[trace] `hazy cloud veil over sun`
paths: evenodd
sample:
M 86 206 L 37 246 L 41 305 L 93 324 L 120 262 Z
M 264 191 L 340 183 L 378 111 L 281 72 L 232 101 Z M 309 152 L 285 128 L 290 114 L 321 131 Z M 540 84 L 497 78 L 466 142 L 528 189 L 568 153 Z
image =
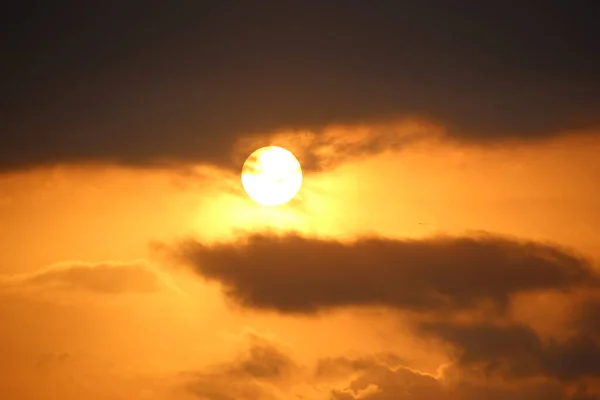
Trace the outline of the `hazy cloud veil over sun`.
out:
M 133 1 L 117 3 L 19 3 L 5 9 L 0 122 L 0 400 L 148 399 L 153 400 L 482 400 L 600 400 L 600 187 L 596 181 L 600 167 L 599 6 L 594 1 L 531 3 L 415 1 L 240 2 Z

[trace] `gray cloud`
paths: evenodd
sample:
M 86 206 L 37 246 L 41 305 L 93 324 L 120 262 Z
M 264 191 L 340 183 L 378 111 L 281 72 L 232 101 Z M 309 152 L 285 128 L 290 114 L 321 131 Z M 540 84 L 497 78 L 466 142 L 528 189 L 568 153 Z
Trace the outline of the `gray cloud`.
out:
M 214 3 L 210 5 L 188 2 L 170 3 L 151 1 L 86 5 L 41 4 L 33 10 L 15 6 L 2 15 L 2 24 L 12 28 L 0 45 L 9 59 L 2 65 L 0 171 L 60 162 L 114 162 L 140 166 L 186 162 L 203 162 L 232 167 L 231 151 L 239 137 L 281 129 L 320 129 L 331 123 L 353 123 L 416 115 L 445 125 L 455 139 L 480 142 L 509 138 L 532 139 L 555 135 L 566 129 L 595 127 L 598 121 L 600 55 L 596 6 L 583 2 L 514 4 L 469 2 L 460 6 L 438 1 L 406 2 L 368 2 L 348 0 L 311 4 L 302 2 Z M 363 149 L 386 147 L 389 140 L 385 134 L 377 135 Z
M 331 308 L 358 305 L 379 305 L 416 310 L 446 311 L 472 308 L 484 301 L 491 301 L 501 310 L 508 305 L 511 294 L 546 289 L 564 290 L 581 286 L 598 286 L 598 279 L 585 259 L 549 245 L 531 242 L 524 242 L 488 235 L 473 237 L 442 237 L 417 240 L 401 240 L 368 238 L 349 243 L 295 236 L 253 235 L 244 242 L 209 246 L 191 240 L 183 244 L 174 251 L 202 277 L 221 283 L 229 297 L 247 307 L 291 313 L 311 313 Z

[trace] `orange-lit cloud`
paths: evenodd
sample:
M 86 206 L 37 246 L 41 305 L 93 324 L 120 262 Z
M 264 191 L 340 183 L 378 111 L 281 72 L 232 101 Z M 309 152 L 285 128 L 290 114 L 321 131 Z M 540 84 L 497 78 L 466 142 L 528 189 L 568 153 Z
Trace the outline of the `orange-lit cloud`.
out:
M 162 277 L 159 272 L 141 261 L 127 263 L 109 262 L 95 264 L 80 262 L 65 262 L 51 266 L 46 269 L 27 274 L 20 274 L 0 278 L 0 289 L 9 290 L 52 289 L 57 290 L 80 290 L 108 294 L 131 293 L 149 293 L 158 291 L 169 287 L 169 283 Z

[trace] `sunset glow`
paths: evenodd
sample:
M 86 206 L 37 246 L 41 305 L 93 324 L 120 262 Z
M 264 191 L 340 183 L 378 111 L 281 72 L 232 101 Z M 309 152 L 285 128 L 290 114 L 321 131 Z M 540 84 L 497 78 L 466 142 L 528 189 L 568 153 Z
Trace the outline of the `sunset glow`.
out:
M 241 177 L 242 183 L 245 190 L 252 199 L 258 203 L 267 206 L 276 206 L 284 204 L 288 202 L 297 194 L 302 184 L 302 171 L 299 162 L 291 152 L 283 148 L 275 146 L 269 146 L 258 149 L 250 155 L 244 164 Z
M 49 3 L 41 8 L 17 1 L 0 16 L 10 29 L 3 68 L 0 155 L 0 400 L 600 400 L 600 111 L 600 23 L 600 16 L 581 2 L 525 2 L 518 7 L 506 2 L 464 2 L 459 11 L 450 2 L 210 2 L 130 2 Z

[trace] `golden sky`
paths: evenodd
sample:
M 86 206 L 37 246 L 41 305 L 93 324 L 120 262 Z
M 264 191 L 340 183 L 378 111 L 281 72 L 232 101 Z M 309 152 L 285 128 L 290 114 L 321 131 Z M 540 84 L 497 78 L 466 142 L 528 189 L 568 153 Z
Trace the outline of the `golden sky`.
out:
M 230 1 L 18 1 L 1 11 L 0 96 L 0 400 L 600 400 L 600 64 L 600 8 L 595 1 L 534 2 L 418 0 Z M 302 180 L 295 162 L 287 167 L 297 175 L 288 187 L 301 189 L 290 202 L 273 208 L 260 205 L 247 195 L 240 177 L 249 154 L 273 144 L 290 150 L 302 166 Z
M 287 205 L 270 209 L 252 202 L 242 190 L 238 172 L 203 166 L 169 169 L 67 164 L 10 173 L 0 177 L 1 262 L 0 293 L 0 349 L 4 362 L 0 391 L 6 399 L 380 399 L 566 398 L 584 387 L 593 391 L 598 370 L 591 357 L 600 351 L 586 330 L 597 333 L 598 290 L 597 263 L 600 258 L 600 209 L 593 171 L 600 171 L 600 142 L 594 135 L 576 134 L 540 142 L 479 146 L 453 141 L 431 127 L 427 136 L 371 151 L 322 152 L 323 167 L 306 171 L 300 195 Z M 338 148 L 349 148 L 380 128 L 401 137 L 411 124 L 333 126 L 326 131 Z M 302 164 L 309 131 L 273 134 L 255 141 L 270 144 L 277 140 L 295 150 Z

